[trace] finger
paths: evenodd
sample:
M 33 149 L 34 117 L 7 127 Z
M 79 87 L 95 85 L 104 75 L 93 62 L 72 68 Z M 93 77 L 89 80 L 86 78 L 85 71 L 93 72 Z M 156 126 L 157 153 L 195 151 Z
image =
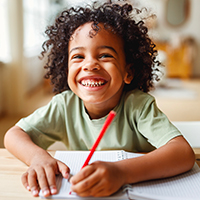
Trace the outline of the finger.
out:
M 57 192 L 56 182 L 55 171 L 52 167 L 46 167 L 45 169 L 46 177 L 48 185 L 48 186 L 50 190 L 51 195 L 56 194 Z
M 37 195 L 38 197 L 39 192 L 38 188 L 37 175 L 35 171 L 36 170 L 30 170 L 28 173 L 27 177 L 28 183 L 29 186 L 31 191 L 32 195 L 36 197 Z
M 108 195 L 104 195 L 104 189 L 101 189 L 97 192 L 93 192 L 93 188 L 91 188 L 91 189 L 84 192 L 78 194 L 79 196 L 84 197 L 99 197 L 110 196 Z
M 67 165 L 60 161 L 57 161 L 58 169 L 58 170 L 62 175 L 64 178 L 68 179 L 70 175 L 70 169 Z
M 99 183 L 97 183 L 95 184 L 86 190 L 76 191 L 77 195 L 82 196 L 80 197 L 85 197 L 94 196 L 95 193 L 94 188 L 95 185 Z
M 55 174 L 61 173 L 62 174 L 64 178 L 68 178 L 70 170 L 68 166 L 67 166 L 63 163 L 59 161 L 57 161 L 57 169 L 51 167 L 51 165 L 47 165 L 45 168 L 45 172 L 46 174 L 45 179 L 41 179 L 42 181 L 43 182 L 39 182 L 44 196 L 46 197 L 50 195 L 50 194 L 53 195 L 57 193 L 56 180 Z
M 94 173 L 88 173 L 86 169 L 84 173 L 83 171 L 83 176 L 81 177 L 84 178 L 79 181 L 80 182 L 76 182 L 76 184 L 72 184 L 71 189 L 78 194 L 88 193 L 86 194 L 90 195 L 92 190 L 93 190 L 94 185 L 95 185 L 100 181 L 98 177 L 99 177 L 97 172 L 96 174 L 96 170 Z M 92 171 L 88 171 L 90 172 L 94 172 Z M 77 174 L 78 176 L 80 175 L 78 174 Z
M 98 189 L 100 190 L 96 191 L 96 193 L 92 193 L 91 196 L 96 197 L 103 197 L 108 196 L 111 194 L 105 193 L 104 188 L 99 189 L 101 188 Z
M 100 196 L 109 196 L 112 192 L 109 190 L 114 187 L 112 185 L 110 189 L 107 179 L 103 176 L 99 176 L 99 171 L 95 171 L 95 173 L 90 176 L 90 181 L 95 183 L 95 185 L 94 183 L 90 189 L 89 188 L 90 192 L 90 195 L 93 196 L 97 197 Z M 95 182 L 96 180 L 96 184 Z
M 79 196 L 84 197 L 90 196 L 97 197 L 102 197 L 111 195 L 113 192 L 114 191 L 110 190 L 110 188 L 105 187 L 105 185 L 104 181 L 98 181 L 97 183 L 92 186 L 92 187 L 87 190 L 83 191 L 79 193 L 77 193 Z
M 49 185 L 48 182 L 46 173 L 44 169 L 45 168 L 37 168 L 37 171 L 36 171 L 38 183 L 42 191 L 43 196 L 46 197 L 50 195 Z
M 21 178 L 22 183 L 27 190 L 30 191 L 30 187 L 28 183 L 28 177 L 27 179 L 28 173 L 29 172 L 27 172 L 23 174 Z
M 94 173 L 95 169 L 94 167 L 93 169 L 93 167 L 89 165 L 90 166 L 87 166 L 82 169 L 80 170 L 82 171 L 80 171 L 70 179 L 71 184 L 75 185 L 76 184 L 85 179 L 93 173 Z
M 78 193 L 76 192 L 79 196 L 84 197 L 92 196 L 93 197 L 99 197 L 108 196 L 111 194 L 106 193 L 105 189 L 106 189 L 104 185 L 99 182 L 98 182 L 95 184 L 90 188 L 88 190 L 82 191 Z
M 94 197 L 100 197 L 107 196 L 111 195 L 111 192 L 107 189 L 109 188 L 105 188 L 105 186 L 103 182 L 104 181 L 100 182 L 99 182 L 92 187 L 91 190 L 90 195 Z

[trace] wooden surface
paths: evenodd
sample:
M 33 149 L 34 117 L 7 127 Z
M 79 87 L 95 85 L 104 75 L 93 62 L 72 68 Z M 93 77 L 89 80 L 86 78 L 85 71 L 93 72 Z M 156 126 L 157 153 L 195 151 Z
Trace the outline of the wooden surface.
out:
M 26 190 L 23 186 L 21 182 L 21 175 L 27 170 L 27 166 L 16 158 L 5 149 L 1 148 L 0 149 L 0 200 L 35 200 L 39 198 L 32 197 L 31 193 Z M 55 154 L 52 150 L 51 154 Z
M 194 148 L 195 155 L 197 164 L 200 166 L 200 148 Z
M 4 148 L 0 148 L 0 200 L 35 200 L 39 198 L 32 197 L 31 193 L 26 190 L 23 186 L 21 182 L 21 175 L 27 170 L 27 166 L 16 158 L 5 149 Z M 198 149 L 194 149 L 195 152 L 198 165 L 200 166 L 200 148 L 196 148 Z M 54 155 L 55 151 L 48 152 L 52 155 Z

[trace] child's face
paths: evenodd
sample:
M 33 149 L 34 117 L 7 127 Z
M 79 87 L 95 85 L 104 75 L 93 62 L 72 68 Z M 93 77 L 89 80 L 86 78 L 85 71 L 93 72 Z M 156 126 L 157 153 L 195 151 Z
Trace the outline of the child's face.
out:
M 109 31 L 104 29 L 102 25 L 100 25 L 101 29 L 97 34 L 91 38 L 88 33 L 91 31 L 91 23 L 87 23 L 78 28 L 73 35 L 71 40 L 69 43 L 68 54 L 69 52 L 68 69 L 68 82 L 69 86 L 73 92 L 83 100 L 84 104 L 89 111 L 91 108 L 111 109 L 117 105 L 121 96 L 123 89 L 125 83 L 129 84 L 131 80 L 126 71 L 126 66 L 123 42 L 122 39 L 115 35 Z

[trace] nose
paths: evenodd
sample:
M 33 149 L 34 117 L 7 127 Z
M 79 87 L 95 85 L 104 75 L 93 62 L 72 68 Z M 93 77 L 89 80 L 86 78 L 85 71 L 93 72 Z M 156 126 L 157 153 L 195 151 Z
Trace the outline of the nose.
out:
M 88 61 L 84 64 L 83 69 L 85 71 L 94 71 L 92 70 L 96 71 L 100 69 L 100 65 L 95 61 L 93 60 L 89 60 L 91 61 Z

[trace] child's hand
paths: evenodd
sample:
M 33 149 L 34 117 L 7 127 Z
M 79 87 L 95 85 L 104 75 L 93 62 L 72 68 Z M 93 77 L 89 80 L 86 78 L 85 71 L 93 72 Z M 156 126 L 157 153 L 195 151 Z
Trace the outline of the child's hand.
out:
M 70 170 L 65 164 L 55 159 L 48 154 L 45 155 L 35 156 L 35 157 L 32 161 L 30 166 L 26 173 L 25 172 L 22 176 L 22 182 L 25 188 L 32 192 L 33 197 L 34 196 L 38 196 L 39 192 L 39 188 L 41 188 L 44 197 L 45 196 L 46 197 L 50 195 L 56 194 L 57 192 L 55 175 L 61 173 L 64 178 L 68 178 Z
M 104 196 L 108 196 L 112 194 L 118 190 L 124 183 L 123 180 L 123 176 L 120 172 L 120 168 L 117 166 L 116 162 L 107 162 L 97 161 L 83 168 L 83 169 L 70 179 L 71 185 L 72 183 L 71 190 L 76 193 L 80 196 L 84 197 L 89 196 L 100 197 Z

